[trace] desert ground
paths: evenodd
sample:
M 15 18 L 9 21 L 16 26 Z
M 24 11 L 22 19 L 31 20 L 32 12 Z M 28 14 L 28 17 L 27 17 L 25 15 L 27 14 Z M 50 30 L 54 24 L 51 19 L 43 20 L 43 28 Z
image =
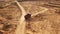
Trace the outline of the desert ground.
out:
M 23 23 L 20 27 L 23 27 L 23 28 L 20 29 L 19 30 L 22 30 L 23 29 L 23 31 L 20 31 L 19 33 L 23 33 L 23 34 L 60 34 L 60 1 L 22 1 L 22 2 L 19 2 L 24 8 L 26 10 L 26 13 L 30 13 L 32 15 L 33 14 L 39 13 L 39 14 L 38 14 L 30 18 L 30 20 L 26 20 Z M 22 14 L 21 14 L 21 11 L 18 6 L 14 3 L 3 8 L 2 7 L 0 7 L 0 34 L 16 34 L 15 32 L 17 28 L 18 25 L 18 26 L 20 21 L 19 21 Z M 39 13 L 40 12 L 46 8 L 46 9 L 49 9 L 42 13 Z M 43 9 L 41 7 L 45 7 Z M 3 5 L 4 3 L 2 3 Z M 3 6 L 1 5 L 1 6 Z M 1 3 L 0 3 L 1 4 Z M 41 9 L 42 9 L 42 10 Z M 23 26 L 24 26 L 24 27 Z M 17 34 L 18 34 L 18 33 Z

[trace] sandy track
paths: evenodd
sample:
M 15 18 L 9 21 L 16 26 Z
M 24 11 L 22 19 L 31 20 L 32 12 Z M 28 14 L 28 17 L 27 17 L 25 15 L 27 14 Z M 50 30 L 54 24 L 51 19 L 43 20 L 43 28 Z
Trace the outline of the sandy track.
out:
M 26 24 L 24 16 L 26 15 L 26 12 L 24 8 L 16 1 L 17 5 L 18 5 L 22 12 L 22 13 L 21 17 L 19 21 L 20 23 L 18 25 L 15 33 L 18 34 L 24 34 L 25 29 L 23 28 L 25 28 L 25 24 Z
M 16 1 L 16 2 L 21 10 L 22 12 L 22 14 L 19 22 L 20 22 L 17 28 L 15 33 L 18 34 L 25 34 L 25 30 L 26 22 L 24 16 L 27 14 L 24 8 Z M 40 7 L 45 9 L 40 12 L 38 12 L 34 14 L 32 14 L 32 17 L 39 14 L 39 13 L 43 13 L 49 9 L 42 7 Z

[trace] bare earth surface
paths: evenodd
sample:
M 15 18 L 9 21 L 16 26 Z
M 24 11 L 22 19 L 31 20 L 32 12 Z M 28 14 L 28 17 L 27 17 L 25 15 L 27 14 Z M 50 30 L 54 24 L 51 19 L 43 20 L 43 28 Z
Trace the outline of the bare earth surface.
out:
M 21 4 L 25 9 L 27 13 L 36 14 L 34 13 L 40 12 L 40 7 L 44 7 L 48 9 L 48 11 L 37 15 L 30 19 L 32 20 L 26 22 L 29 23 L 29 24 L 30 25 L 26 24 L 26 28 L 24 28 L 25 30 L 25 34 L 60 34 L 60 2 L 53 2 L 56 4 L 48 3 L 50 2 L 40 1 L 26 1 L 24 2 L 20 2 Z M 1 33 L 6 34 L 16 34 L 14 33 L 16 29 L 19 22 L 19 19 L 21 15 L 21 9 L 20 11 L 17 5 L 11 5 L 2 9 L 0 9 L 0 34 L 3 34 Z M 57 6 L 57 4 L 58 4 L 58 5 Z

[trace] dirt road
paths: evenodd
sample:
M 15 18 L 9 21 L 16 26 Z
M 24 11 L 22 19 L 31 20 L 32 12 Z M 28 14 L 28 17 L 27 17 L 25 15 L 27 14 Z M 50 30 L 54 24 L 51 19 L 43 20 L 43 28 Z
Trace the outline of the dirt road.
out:
M 25 24 L 26 24 L 24 16 L 26 15 L 26 12 L 24 8 L 16 1 L 17 5 L 18 5 L 22 12 L 21 11 L 22 14 L 19 21 L 20 23 L 18 25 L 15 33 L 18 34 L 26 34 L 24 33 L 25 31 Z

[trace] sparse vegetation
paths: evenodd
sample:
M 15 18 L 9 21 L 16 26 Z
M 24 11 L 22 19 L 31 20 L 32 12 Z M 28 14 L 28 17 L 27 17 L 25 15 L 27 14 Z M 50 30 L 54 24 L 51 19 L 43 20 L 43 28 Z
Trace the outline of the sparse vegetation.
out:
M 0 31 L 0 34 L 2 34 L 4 33 Z
M 60 9 L 59 9 L 55 12 L 55 11 L 52 11 L 53 10 L 53 6 L 52 7 L 45 7 L 46 5 L 44 5 L 44 7 L 41 6 L 46 2 L 42 2 L 42 5 L 40 5 L 41 3 L 40 1 L 33 1 L 33 4 L 32 1 L 31 2 L 30 1 L 26 1 L 26 2 L 20 2 L 22 6 L 19 5 L 19 3 L 17 2 L 18 6 L 16 4 L 14 4 L 15 2 L 12 3 L 11 5 L 7 5 L 7 8 L 4 9 L 0 9 L 0 24 L 3 24 L 3 28 L 2 29 L 3 31 L 8 33 L 8 32 L 11 33 L 13 30 L 13 29 L 15 34 L 25 34 L 26 32 L 27 34 L 60 34 L 60 31 L 57 31 L 60 30 L 59 26 L 60 26 L 59 24 L 60 23 L 60 15 L 58 15 L 60 13 Z M 27 22 L 26 21 L 24 17 L 28 12 L 30 13 L 31 15 L 28 15 L 28 17 L 26 18 L 27 19 Z M 21 9 L 22 12 L 22 15 L 19 15 L 20 13 L 18 11 L 20 11 L 19 9 Z M 17 19 L 18 16 L 21 16 L 21 18 L 19 17 L 19 19 Z M 31 21 L 29 22 L 28 20 L 31 18 Z M 44 10 L 41 10 L 41 8 L 40 7 L 42 7 Z M 0 32 L 1 34 L 4 34 L 2 32 Z M 21 9 L 23 5 L 23 9 Z M 26 11 L 24 10 L 25 7 Z M 19 6 L 19 9 L 18 9 L 18 6 Z M 17 14 L 17 11 L 19 14 Z M 31 6 L 32 8 L 30 8 Z M 57 6 L 56 8 L 58 8 Z M 30 9 L 28 9 L 29 7 Z M 51 11 L 50 9 L 52 9 Z M 48 9 L 49 11 L 47 11 Z M 31 12 L 29 12 L 30 10 Z M 47 11 L 46 13 L 45 11 Z M 27 30 L 29 31 L 27 32 Z M 47 9 L 45 10 L 45 9 Z M 10 11 L 10 10 L 12 10 Z M 35 11 L 37 11 L 35 12 Z M 38 11 L 40 11 L 38 12 Z M 17 21 L 17 20 L 19 20 Z M 27 24 L 27 23 L 29 23 Z M 16 26 L 16 25 L 18 25 Z M 17 26 L 19 26 L 17 27 Z M 52 26 L 54 26 L 52 27 Z M 56 28 L 58 28 L 56 29 Z M 25 29 L 27 29 L 25 30 Z M 14 5 L 13 4 L 14 4 Z M 54 6 L 55 7 L 55 6 Z M 12 7 L 12 8 L 11 7 Z M 44 7 L 45 7 L 45 8 Z M 31 10 L 30 9 L 31 9 Z M 15 11 L 14 11 L 15 10 Z M 28 10 L 28 11 L 27 10 Z M 41 11 L 40 10 L 41 10 Z M 5 11 L 6 11 L 6 12 Z M 43 11 L 43 12 L 42 12 Z M 31 14 L 32 13 L 32 14 Z M 31 16 L 32 15 L 32 16 Z M 16 26 L 16 27 L 15 26 Z M 54 27 L 55 27 L 55 28 Z M 10 30 L 10 31 L 9 30 Z M 12 30 L 12 31 L 11 30 Z M 59 32 L 59 33 L 58 33 Z
M 55 12 L 55 13 L 60 14 L 60 10 L 58 8 Z
M 3 9 L 5 7 L 0 6 L 0 9 Z
M 5 31 L 9 31 L 9 29 L 13 26 L 9 25 L 5 24 L 7 25 L 4 25 L 3 30 Z

